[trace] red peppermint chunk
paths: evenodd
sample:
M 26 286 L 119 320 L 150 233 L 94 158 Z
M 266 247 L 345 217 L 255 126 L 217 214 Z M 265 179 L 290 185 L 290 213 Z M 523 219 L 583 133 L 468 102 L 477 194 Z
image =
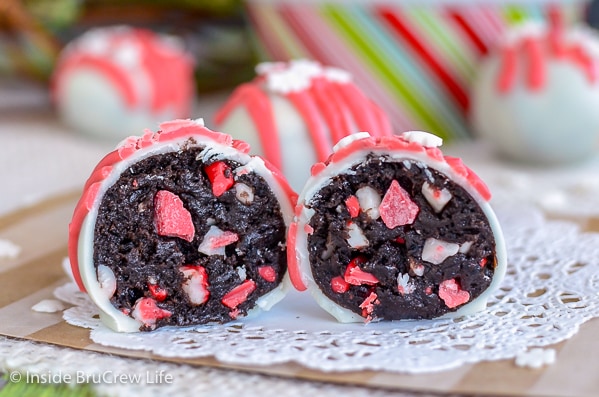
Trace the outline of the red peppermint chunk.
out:
M 357 197 L 353 195 L 352 195 L 345 200 L 345 204 L 352 219 L 358 216 L 360 211 L 360 206 L 359 201 Z
M 172 237 L 178 237 L 190 242 L 194 239 L 195 230 L 191 216 L 188 210 L 184 207 L 183 203 L 179 197 L 173 193 L 166 190 L 159 190 L 154 197 L 154 208 L 155 206 L 154 220 L 158 235 Z
M 470 294 L 466 291 L 462 290 L 460 286 L 455 279 L 450 279 L 442 282 L 439 287 L 439 297 L 445 302 L 446 306 L 450 308 L 454 308 L 467 302 L 470 298 Z
M 392 229 L 396 227 L 413 223 L 419 211 L 418 205 L 412 201 L 409 195 L 399 184 L 396 180 L 393 180 L 390 186 L 382 200 L 379 209 L 380 214 L 383 221 L 388 228 Z
M 230 231 L 224 231 L 223 233 L 217 236 L 210 237 L 211 248 L 217 249 L 216 248 L 224 247 L 239 240 L 239 236 L 235 233 Z
M 204 236 L 197 250 L 207 255 L 225 255 L 225 247 L 239 240 L 239 236 L 235 233 L 230 231 L 224 231 L 214 225 L 212 225 Z
M 237 319 L 240 313 L 239 309 L 235 308 L 229 312 L 229 316 L 233 319 Z
M 331 286 L 332 290 L 336 293 L 344 293 L 348 291 L 349 287 L 349 283 L 344 280 L 341 276 L 336 276 L 338 277 L 334 277 L 331 281 Z
M 170 317 L 172 313 L 157 306 L 157 304 L 155 300 L 151 298 L 140 298 L 136 303 L 133 310 L 132 314 L 133 318 L 134 318 L 141 322 L 146 326 L 150 327 L 154 327 L 157 321 L 161 319 Z
M 356 285 L 364 285 L 362 284 L 372 285 L 377 284 L 379 281 L 375 276 L 370 273 L 363 271 L 359 266 L 365 263 L 366 259 L 362 256 L 358 256 L 351 261 L 348 265 L 344 274 L 344 281 L 349 284 Z
M 482 258 L 479 263 L 480 267 L 483 268 L 486 266 L 488 260 L 486 259 L 488 258 Z
M 221 301 L 224 305 L 232 309 L 234 309 L 242 303 L 247 300 L 248 296 L 256 289 L 256 283 L 252 280 L 248 279 L 241 284 L 235 287 L 222 298 Z
M 258 268 L 258 272 L 259 274 L 265 281 L 270 282 L 274 282 L 276 279 L 277 274 L 276 273 L 275 269 L 271 266 L 262 266 Z
M 190 302 L 194 305 L 200 305 L 205 303 L 209 299 L 210 293 L 209 291 L 208 276 L 206 269 L 201 266 L 187 265 L 179 268 L 179 272 L 183 273 L 184 280 L 182 284 L 182 289 L 187 295 Z
M 163 288 L 158 285 L 157 284 L 148 282 L 148 288 L 151 294 L 156 300 L 156 301 L 161 302 L 165 300 L 167 296 L 167 291 Z
M 231 171 L 228 165 L 221 161 L 216 162 L 211 164 L 206 167 L 205 168 L 206 173 L 212 185 L 212 189 L 213 193 L 216 197 L 220 196 L 228 190 L 234 185 L 234 179 Z
M 378 304 L 380 302 L 376 299 L 378 298 L 376 293 L 372 292 L 370 294 L 359 306 L 362 310 L 362 316 L 365 317 L 367 322 L 371 321 L 372 319 L 371 315 L 374 310 L 374 305 Z

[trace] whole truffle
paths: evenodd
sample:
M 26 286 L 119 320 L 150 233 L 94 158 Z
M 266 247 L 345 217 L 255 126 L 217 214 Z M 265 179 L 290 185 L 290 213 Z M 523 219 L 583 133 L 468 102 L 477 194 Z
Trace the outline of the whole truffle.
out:
M 472 125 L 478 136 L 488 140 L 504 156 L 524 162 L 546 164 L 560 164 L 587 158 L 596 153 L 599 142 L 599 53 L 599 43 L 594 33 L 581 27 L 565 30 L 558 16 L 553 15 L 549 25 L 528 23 L 510 30 L 497 47 L 482 63 L 472 91 Z
M 386 114 L 355 85 L 350 74 L 342 69 L 325 66 L 310 60 L 295 60 L 287 63 L 262 63 L 257 66 L 257 77 L 252 81 L 238 87 L 216 115 L 215 120 L 219 129 L 249 143 L 256 154 L 263 156 L 283 172 L 294 189 L 299 190 L 309 176 L 312 163 L 326 160 L 335 142 L 347 135 L 367 130 L 374 136 L 391 136 L 391 125 Z
M 147 30 L 123 26 L 93 28 L 70 42 L 62 51 L 53 74 L 52 94 L 58 112 L 64 122 L 76 131 L 105 139 L 118 141 L 149 127 L 156 127 L 161 121 L 189 117 L 194 92 L 193 73 L 193 62 L 177 39 Z

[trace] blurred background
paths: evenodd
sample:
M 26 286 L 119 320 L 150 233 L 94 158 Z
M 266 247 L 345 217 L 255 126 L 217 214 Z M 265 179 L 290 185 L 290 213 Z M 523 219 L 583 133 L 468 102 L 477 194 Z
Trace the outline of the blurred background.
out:
M 241 0 L 20 0 L 1 0 L 0 5 L 0 73 L 5 77 L 17 77 L 44 84 L 48 83 L 58 56 L 66 44 L 91 28 L 116 25 L 130 25 L 180 37 L 195 59 L 197 84 L 200 92 L 229 87 L 254 76 L 252 65 L 257 61 L 250 45 Z
M 430 131 L 450 140 L 468 139 L 473 136 L 469 126 L 470 91 L 479 61 L 487 55 L 507 29 L 524 21 L 548 19 L 549 8 L 557 8 L 568 25 L 594 19 L 591 2 L 583 0 L 550 1 L 546 0 L 387 0 L 321 0 L 298 1 L 286 0 L 0 0 L 0 117 L 13 115 L 21 102 L 40 100 L 40 96 L 27 96 L 22 87 L 42 93 L 50 91 L 53 71 L 65 46 L 91 28 L 119 25 L 138 27 L 178 37 L 194 61 L 194 96 L 201 103 L 216 93 L 226 96 L 234 87 L 255 77 L 254 66 L 260 61 L 308 58 L 345 69 L 353 74 L 355 82 L 388 113 L 396 130 L 420 129 Z

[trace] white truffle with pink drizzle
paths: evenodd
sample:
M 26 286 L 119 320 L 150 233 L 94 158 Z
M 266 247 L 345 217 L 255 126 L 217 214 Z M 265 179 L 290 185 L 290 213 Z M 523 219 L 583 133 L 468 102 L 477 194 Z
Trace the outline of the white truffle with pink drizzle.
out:
M 148 127 L 155 128 L 163 121 L 189 117 L 194 94 L 193 61 L 181 42 L 173 37 L 123 25 L 93 28 L 68 43 L 60 55 L 52 76 L 52 95 L 58 112 L 64 122 L 76 131 L 117 142 Z
M 519 161 L 548 164 L 557 164 L 581 160 L 596 154 L 599 147 L 599 57 L 599 40 L 597 35 L 589 29 L 583 27 L 565 28 L 559 14 L 551 12 L 549 24 L 529 22 L 509 30 L 497 46 L 481 63 L 473 86 L 471 117 L 473 129 L 478 136 L 487 140 L 500 154 Z
M 324 66 L 317 62 L 309 60 L 294 60 L 287 63 L 262 63 L 256 66 L 257 77 L 252 81 L 238 87 L 216 115 L 215 119 L 218 129 L 248 142 L 255 153 L 264 157 L 283 172 L 295 190 L 300 190 L 309 175 L 311 165 L 319 161 L 324 161 L 332 149 L 333 143 L 350 134 L 367 130 L 374 136 L 391 136 L 391 126 L 386 114 L 353 83 L 351 74 L 341 69 Z

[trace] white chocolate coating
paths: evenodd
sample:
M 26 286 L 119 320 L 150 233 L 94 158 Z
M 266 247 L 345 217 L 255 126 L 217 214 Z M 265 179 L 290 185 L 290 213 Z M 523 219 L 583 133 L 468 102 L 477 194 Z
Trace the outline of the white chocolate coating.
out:
M 288 226 L 292 219 L 293 209 L 288 194 L 259 157 L 254 157 L 240 151 L 235 148 L 221 144 L 210 138 L 194 134 L 169 141 L 156 143 L 145 148 L 139 149 L 130 156 L 114 165 L 109 175 L 102 181 L 94 201 L 83 222 L 78 240 L 78 250 L 77 254 L 81 279 L 87 293 L 100 310 L 100 317 L 103 323 L 113 330 L 120 332 L 137 332 L 142 324 L 114 307 L 100 284 L 93 258 L 93 252 L 94 230 L 100 204 L 105 193 L 118 179 L 122 173 L 132 164 L 145 158 L 159 154 L 178 151 L 185 147 L 205 147 L 201 154 L 202 156 L 223 159 L 228 159 L 242 164 L 244 168 L 261 176 L 269 185 L 274 195 L 279 201 L 284 222 Z M 249 312 L 254 313 L 260 310 L 268 310 L 284 297 L 290 286 L 289 277 L 285 275 L 282 282 L 273 290 L 257 299 L 256 306 Z M 202 125 L 201 120 L 197 120 L 198 125 Z M 188 140 L 192 135 L 193 143 Z
M 301 209 L 295 218 L 296 228 L 295 255 L 301 280 L 320 306 L 332 315 L 340 322 L 363 322 L 364 318 L 350 310 L 340 306 L 331 300 L 321 291 L 312 274 L 308 251 L 308 233 L 306 229 L 315 211 L 305 206 L 324 187 L 329 184 L 334 177 L 347 172 L 354 166 L 361 163 L 368 154 L 372 154 L 376 156 L 387 156 L 394 161 L 401 162 L 406 160 L 418 163 L 431 168 L 443 174 L 463 188 L 471 195 L 487 217 L 495 240 L 496 256 L 496 265 L 491 283 L 487 289 L 475 299 L 461 307 L 457 311 L 448 313 L 444 317 L 458 316 L 472 313 L 485 309 L 489 297 L 501 282 L 505 274 L 507 265 L 507 253 L 505 243 L 500 225 L 490 205 L 464 176 L 458 175 L 448 163 L 434 158 L 423 152 L 388 150 L 383 148 L 372 148 L 362 149 L 358 148 L 340 161 L 331 163 L 316 175 L 310 177 L 299 196 L 297 207 Z M 453 249 L 458 250 L 457 244 Z
M 482 60 L 472 87 L 471 124 L 476 134 L 491 143 L 498 153 L 511 159 L 529 163 L 558 164 L 579 161 L 599 152 L 599 80 L 591 82 L 583 69 L 573 62 L 563 58 L 543 55 L 545 82 L 538 90 L 531 90 L 527 85 L 528 73 L 535 73 L 526 67 L 530 57 L 521 51 L 518 56 L 515 85 L 507 92 L 498 92 L 497 83 L 503 67 L 501 46 Z M 598 40 L 595 34 L 580 30 L 572 30 L 564 39 L 566 43 L 577 42 L 588 51 L 589 55 L 599 61 Z M 500 46 L 524 40 L 525 35 L 536 37 L 546 33 L 546 27 L 538 26 L 534 29 L 519 29 L 508 32 L 508 36 Z
M 163 121 L 188 117 L 193 98 L 194 87 L 192 59 L 179 40 L 173 37 L 123 25 L 90 29 L 70 42 L 61 53 L 53 73 L 52 92 L 57 111 L 64 122 L 75 131 L 116 142 L 145 128 L 155 128 Z

